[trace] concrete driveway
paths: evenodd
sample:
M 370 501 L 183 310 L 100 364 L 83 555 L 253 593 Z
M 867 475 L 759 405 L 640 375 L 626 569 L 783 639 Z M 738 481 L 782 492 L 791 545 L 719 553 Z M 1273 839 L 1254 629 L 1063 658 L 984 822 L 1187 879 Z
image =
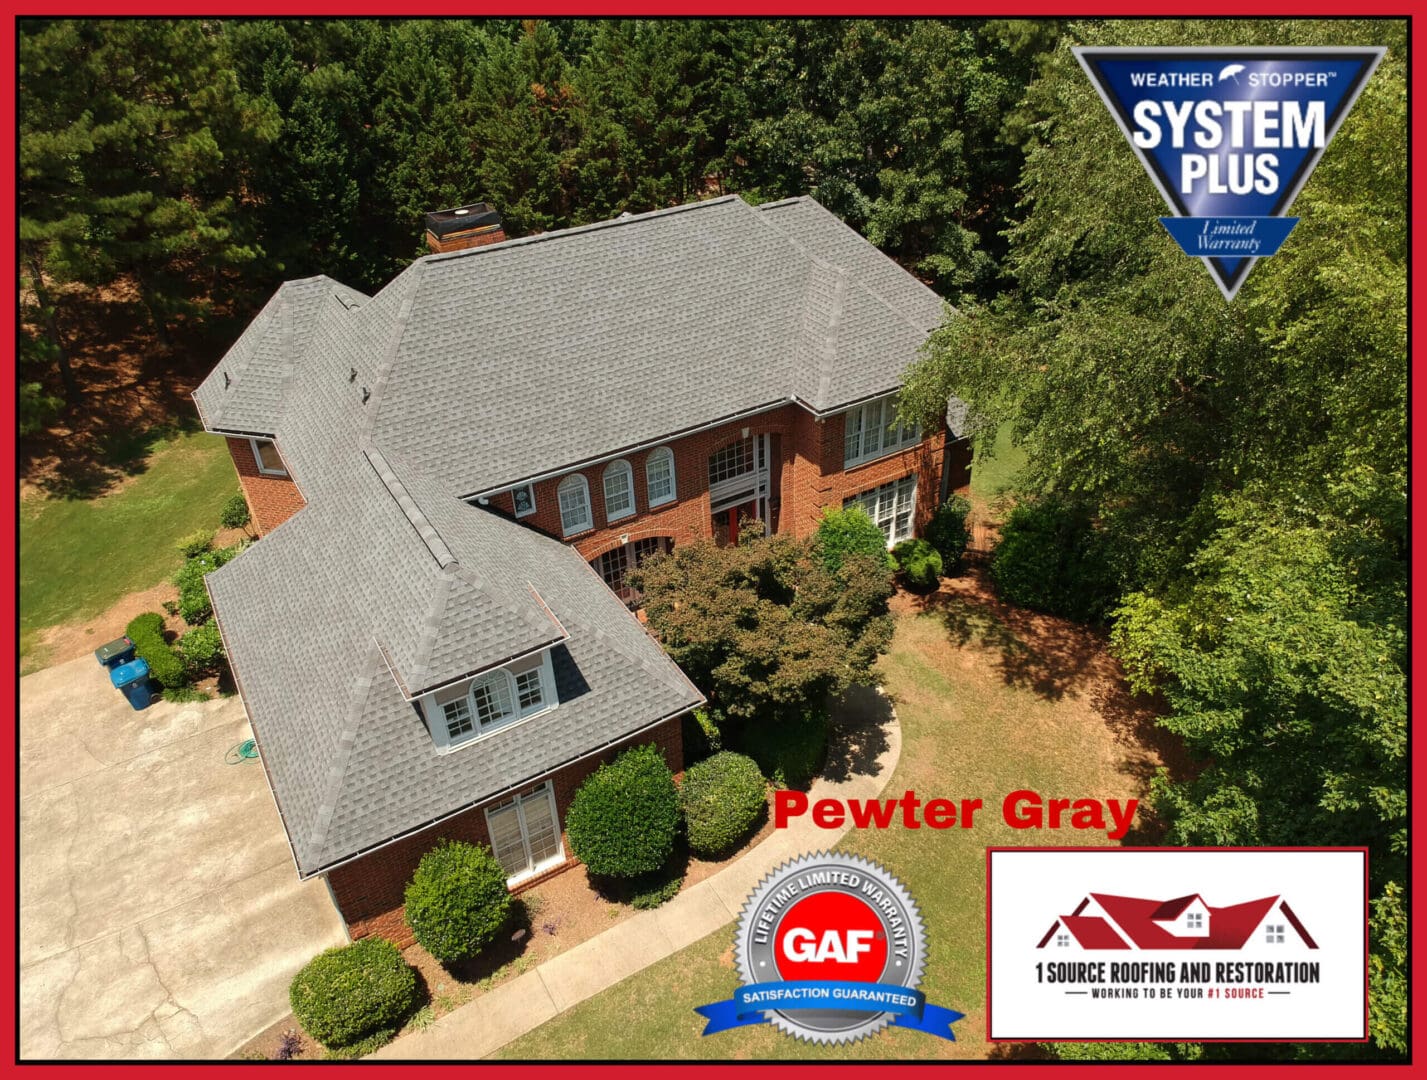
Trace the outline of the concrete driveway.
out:
M 287 986 L 294 972 L 316 952 L 346 940 L 342 925 L 321 881 L 299 883 L 278 815 L 258 761 L 227 765 L 224 754 L 251 735 L 238 697 L 178 706 L 161 701 L 135 713 L 91 657 L 39 671 L 20 680 L 20 1057 L 25 1058 L 197 1058 L 225 1056 L 287 1012 Z

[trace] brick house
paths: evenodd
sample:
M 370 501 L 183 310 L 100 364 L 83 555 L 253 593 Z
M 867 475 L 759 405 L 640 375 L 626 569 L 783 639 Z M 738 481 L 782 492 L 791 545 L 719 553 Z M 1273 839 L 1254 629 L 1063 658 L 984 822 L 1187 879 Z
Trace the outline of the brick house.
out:
M 824 507 L 863 504 L 892 542 L 911 536 L 944 496 L 968 483 L 970 455 L 958 402 L 934 431 L 898 423 L 894 402 L 903 372 L 943 313 L 939 298 L 809 198 L 753 207 L 734 196 L 511 241 L 485 204 L 427 215 L 429 254 L 370 298 L 324 277 L 285 283 L 194 394 L 206 429 L 226 438 L 262 541 L 208 578 L 214 610 L 301 877 L 324 876 L 353 937 L 376 933 L 406 943 L 401 894 L 421 855 L 443 837 L 489 843 L 518 890 L 570 865 L 560 825 L 577 784 L 624 746 L 656 742 L 675 771 L 682 767 L 680 719 L 703 698 L 630 613 L 625 571 L 650 553 L 709 536 L 725 544 L 749 527 L 806 537 Z

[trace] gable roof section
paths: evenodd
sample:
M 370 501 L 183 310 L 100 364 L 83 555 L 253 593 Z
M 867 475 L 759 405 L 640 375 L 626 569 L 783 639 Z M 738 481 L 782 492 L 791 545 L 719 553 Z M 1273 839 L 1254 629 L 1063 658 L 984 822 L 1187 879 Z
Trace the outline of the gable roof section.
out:
M 1181 913 L 1195 901 L 1199 900 L 1203 904 L 1202 899 L 1196 894 L 1189 895 L 1166 901 L 1157 908 L 1150 917 L 1153 921 L 1175 921 Z

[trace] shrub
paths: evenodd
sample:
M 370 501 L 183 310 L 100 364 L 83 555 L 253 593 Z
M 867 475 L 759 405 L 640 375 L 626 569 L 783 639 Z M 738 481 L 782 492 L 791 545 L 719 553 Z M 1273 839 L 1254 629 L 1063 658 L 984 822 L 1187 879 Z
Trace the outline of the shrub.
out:
M 740 734 L 740 747 L 775 785 L 780 787 L 801 786 L 811 780 L 821 765 L 827 742 L 826 716 L 820 711 L 810 710 L 802 715 L 763 721 L 756 720 L 746 724 Z
M 200 530 L 181 538 L 176 545 L 180 554 L 187 558 L 197 556 L 210 549 L 214 538 L 214 532 Z
M 909 539 L 901 542 L 893 549 L 893 555 L 909 583 L 915 587 L 926 588 L 934 586 L 939 580 L 943 567 L 943 560 L 941 555 L 931 543 L 923 539 Z
M 197 674 L 213 671 L 225 657 L 220 631 L 216 623 L 211 622 L 192 629 L 180 637 L 177 643 L 178 649 L 190 672 Z
M 240 492 L 233 495 L 226 501 L 221 509 L 219 521 L 222 527 L 227 529 L 247 527 L 251 519 L 250 509 L 244 495 Z
M 406 964 L 394 943 L 372 936 L 345 946 L 330 948 L 310 961 L 293 979 L 288 996 L 295 1017 L 311 1037 L 328 1047 L 350 1047 L 376 1033 L 397 1028 L 401 1018 L 416 1001 L 416 972 Z
M 186 687 L 189 682 L 188 672 L 183 660 L 165 640 L 163 636 L 164 617 L 158 613 L 148 612 L 135 617 L 126 627 L 126 636 L 134 643 L 136 655 L 147 662 L 150 676 L 166 689 L 172 690 Z
M 860 553 L 875 557 L 891 568 L 892 564 L 885 536 L 860 505 L 842 509 L 825 508 L 814 538 L 815 549 L 828 571 L 835 572 L 841 568 L 845 559 L 851 554 Z
M 611 763 L 601 766 L 577 791 L 567 815 L 566 828 L 573 853 L 586 864 L 591 875 L 628 878 L 652 872 L 663 866 L 672 852 L 680 815 L 678 797 L 671 773 L 658 747 L 650 745 L 625 751 Z
M 681 806 L 684 814 L 689 847 L 700 854 L 715 854 L 728 850 L 744 837 L 766 805 L 766 780 L 751 757 L 729 751 L 724 751 L 688 767 L 679 790 Z
M 469 958 L 490 943 L 506 923 L 512 910 L 512 899 L 506 884 L 506 872 L 486 847 L 460 842 L 444 842 L 424 855 L 405 893 L 405 917 L 419 943 L 439 961 L 449 963 Z
M 964 495 L 953 495 L 938 507 L 926 529 L 926 538 L 941 556 L 944 574 L 957 574 L 962 566 L 965 553 L 970 541 L 970 531 L 967 525 L 967 519 L 972 505 Z
M 173 579 L 179 590 L 179 613 L 188 624 L 195 625 L 206 621 L 212 614 L 211 602 L 204 581 L 206 575 L 224 565 L 241 549 L 236 546 L 201 553 L 189 558 Z
M 992 557 L 991 576 L 998 594 L 1007 602 L 1084 622 L 1101 620 L 1116 599 L 1116 584 L 1107 547 L 1097 533 L 1087 509 L 1050 496 L 1032 502 L 1017 505 L 1002 528 L 1001 538 Z
M 704 707 L 685 714 L 681 723 L 681 735 L 686 766 L 706 758 L 722 749 L 722 737 L 720 719 L 712 709 Z
M 643 878 L 633 879 L 630 883 L 629 903 L 634 909 L 645 910 L 655 908 L 670 900 L 680 891 L 683 881 L 683 875 L 669 876 L 660 871 Z

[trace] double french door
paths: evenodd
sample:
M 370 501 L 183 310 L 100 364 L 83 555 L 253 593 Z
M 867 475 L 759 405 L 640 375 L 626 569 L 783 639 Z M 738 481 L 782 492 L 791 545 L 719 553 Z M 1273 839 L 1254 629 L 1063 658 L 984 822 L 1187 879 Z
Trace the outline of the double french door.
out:
M 507 873 L 508 882 L 513 883 L 563 861 L 564 856 L 552 784 L 547 781 L 530 792 L 486 811 L 488 827 L 493 853 Z

